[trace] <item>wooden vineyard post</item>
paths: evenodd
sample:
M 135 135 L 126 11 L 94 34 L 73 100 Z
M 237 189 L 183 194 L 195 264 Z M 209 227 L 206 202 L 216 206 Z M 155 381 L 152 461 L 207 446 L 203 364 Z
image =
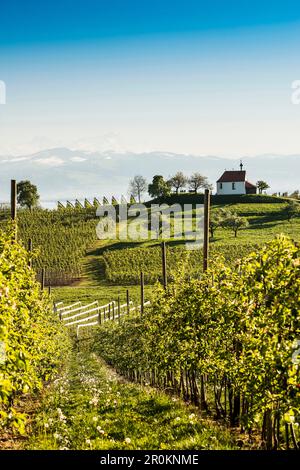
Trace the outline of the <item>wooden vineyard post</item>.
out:
M 102 322 L 101 317 L 101 307 L 99 310 L 98 319 L 99 324 L 100 326 Z
M 32 266 L 32 260 L 31 256 L 32 252 L 32 240 L 33 239 L 29 238 L 28 243 L 28 251 L 30 255 L 29 261 L 28 263 L 28 267 L 31 268 Z
M 104 307 L 103 312 L 104 310 L 103 314 L 104 322 L 106 321 L 106 307 Z
M 210 190 L 206 189 L 205 191 L 204 204 L 204 232 L 203 255 L 203 272 L 207 271 L 209 264 L 209 226 L 210 204 Z M 202 410 L 207 410 L 208 407 L 206 399 L 206 379 L 203 373 L 200 377 L 200 401 Z
M 166 246 L 165 242 L 162 242 L 162 270 L 163 280 L 163 284 L 165 291 L 167 288 L 167 267 L 166 250 Z
M 15 229 L 14 237 L 15 241 L 17 238 L 17 227 L 16 223 L 17 215 L 17 187 L 16 180 L 11 180 L 11 219 L 14 223 L 14 231 Z
M 130 300 L 129 295 L 129 291 L 127 288 L 126 295 L 127 311 L 127 315 L 131 314 L 130 313 Z
M 115 303 L 113 300 L 112 307 L 112 317 L 114 321 L 115 319 Z
M 48 289 L 48 294 L 50 297 L 51 293 L 51 285 L 49 282 Z
M 16 220 L 17 212 L 17 189 L 16 180 L 11 180 L 11 218 L 14 222 Z
M 120 324 L 121 319 L 121 315 L 120 302 L 120 296 L 118 296 L 118 320 Z
M 108 318 L 110 321 L 111 313 L 111 303 L 109 303 L 108 314 Z
M 204 206 L 204 234 L 203 255 L 203 272 L 207 271 L 209 262 L 209 223 L 210 201 L 210 192 L 207 188 L 205 191 Z
M 42 268 L 41 275 L 41 289 L 43 292 L 45 285 L 45 268 Z
M 141 309 L 140 311 L 142 316 L 144 313 L 144 274 L 142 271 L 140 274 L 140 280 L 141 296 Z
M 54 307 L 54 311 L 57 315 L 57 307 L 56 302 L 53 303 Z M 59 320 L 62 321 L 62 313 L 60 310 L 59 315 Z

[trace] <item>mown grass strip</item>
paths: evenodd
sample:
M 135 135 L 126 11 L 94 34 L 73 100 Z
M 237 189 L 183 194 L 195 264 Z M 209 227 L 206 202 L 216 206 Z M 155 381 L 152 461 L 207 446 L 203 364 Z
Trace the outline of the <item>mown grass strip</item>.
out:
M 63 375 L 50 386 L 40 405 L 40 409 L 32 425 L 30 432 L 31 437 L 26 444 L 26 449 L 95 449 L 99 450 L 126 449 L 232 449 L 236 447 L 228 431 L 220 426 L 200 418 L 195 409 L 187 406 L 178 400 L 147 386 L 134 385 L 120 380 L 96 355 L 84 353 L 75 353 Z

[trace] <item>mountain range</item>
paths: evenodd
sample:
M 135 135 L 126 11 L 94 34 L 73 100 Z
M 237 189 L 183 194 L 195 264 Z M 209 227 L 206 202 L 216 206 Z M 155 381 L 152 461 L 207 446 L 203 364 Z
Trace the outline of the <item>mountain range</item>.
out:
M 114 195 L 118 198 L 122 194 L 127 195 L 129 179 L 137 174 L 142 174 L 150 182 L 154 174 L 162 174 L 166 179 L 178 171 L 183 171 L 187 176 L 197 171 L 206 176 L 213 185 L 225 170 L 239 169 L 240 160 L 213 156 L 198 156 L 156 151 L 141 153 L 107 151 L 103 152 L 91 152 L 66 148 L 53 148 L 40 151 L 33 154 L 22 156 L 0 156 L 0 202 L 9 201 L 9 195 L 10 179 L 22 180 L 27 179 L 37 185 L 41 198 L 42 205 L 49 206 L 58 200 L 64 201 L 69 200 L 107 196 Z M 300 189 L 300 155 L 270 155 L 242 157 L 248 180 L 253 183 L 261 179 L 267 181 L 270 186 L 269 193 L 291 191 Z

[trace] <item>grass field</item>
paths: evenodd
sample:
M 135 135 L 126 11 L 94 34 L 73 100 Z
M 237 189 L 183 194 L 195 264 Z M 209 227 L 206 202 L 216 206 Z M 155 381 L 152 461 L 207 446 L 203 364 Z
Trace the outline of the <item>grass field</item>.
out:
M 69 286 L 63 287 L 56 287 L 51 290 L 51 296 L 54 301 L 64 301 L 65 305 L 67 305 L 78 300 L 82 301 L 84 304 L 98 300 L 99 305 L 108 303 L 108 302 L 113 300 L 117 301 L 119 295 L 121 303 L 126 303 L 126 290 L 129 289 L 130 298 L 134 303 L 138 303 L 140 298 L 140 288 L 136 285 L 98 285 L 100 286 L 88 287 L 73 287 Z M 145 285 L 145 300 L 147 301 L 153 286 L 149 286 Z
M 38 411 L 29 431 L 30 437 L 24 448 L 31 450 L 39 449 L 48 450 L 75 450 L 124 449 L 128 450 L 145 449 L 201 449 L 214 450 L 221 449 L 228 450 L 237 448 L 233 438 L 226 429 L 200 416 L 195 408 L 187 406 L 177 398 L 169 396 L 150 387 L 131 384 L 120 380 L 97 356 L 86 353 L 74 353 L 61 377 L 49 386 L 42 400 Z

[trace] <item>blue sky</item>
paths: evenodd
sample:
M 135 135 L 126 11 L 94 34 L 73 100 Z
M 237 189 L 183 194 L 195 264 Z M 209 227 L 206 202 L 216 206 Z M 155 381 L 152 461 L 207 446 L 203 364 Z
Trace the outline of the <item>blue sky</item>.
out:
M 219 30 L 221 35 L 223 29 L 277 24 L 300 20 L 299 3 L 295 0 L 276 1 L 254 0 L 216 0 L 212 1 L 190 0 L 63 0 L 56 1 L 24 0 L 11 0 L 1 5 L 1 23 L 0 40 L 2 44 L 22 44 L 51 43 L 55 41 L 66 41 L 135 36 L 145 34 L 195 32 L 213 30 Z
M 299 137 L 300 107 L 291 105 L 291 83 L 300 78 L 300 5 L 295 1 L 255 1 L 133 0 L 11 1 L 1 5 L 0 52 L 0 80 L 5 81 L 7 88 L 7 105 L 0 105 L 0 154 L 23 154 L 51 147 L 62 146 L 89 150 L 144 151 L 158 150 L 199 155 L 206 154 L 235 157 L 268 153 L 300 153 Z

